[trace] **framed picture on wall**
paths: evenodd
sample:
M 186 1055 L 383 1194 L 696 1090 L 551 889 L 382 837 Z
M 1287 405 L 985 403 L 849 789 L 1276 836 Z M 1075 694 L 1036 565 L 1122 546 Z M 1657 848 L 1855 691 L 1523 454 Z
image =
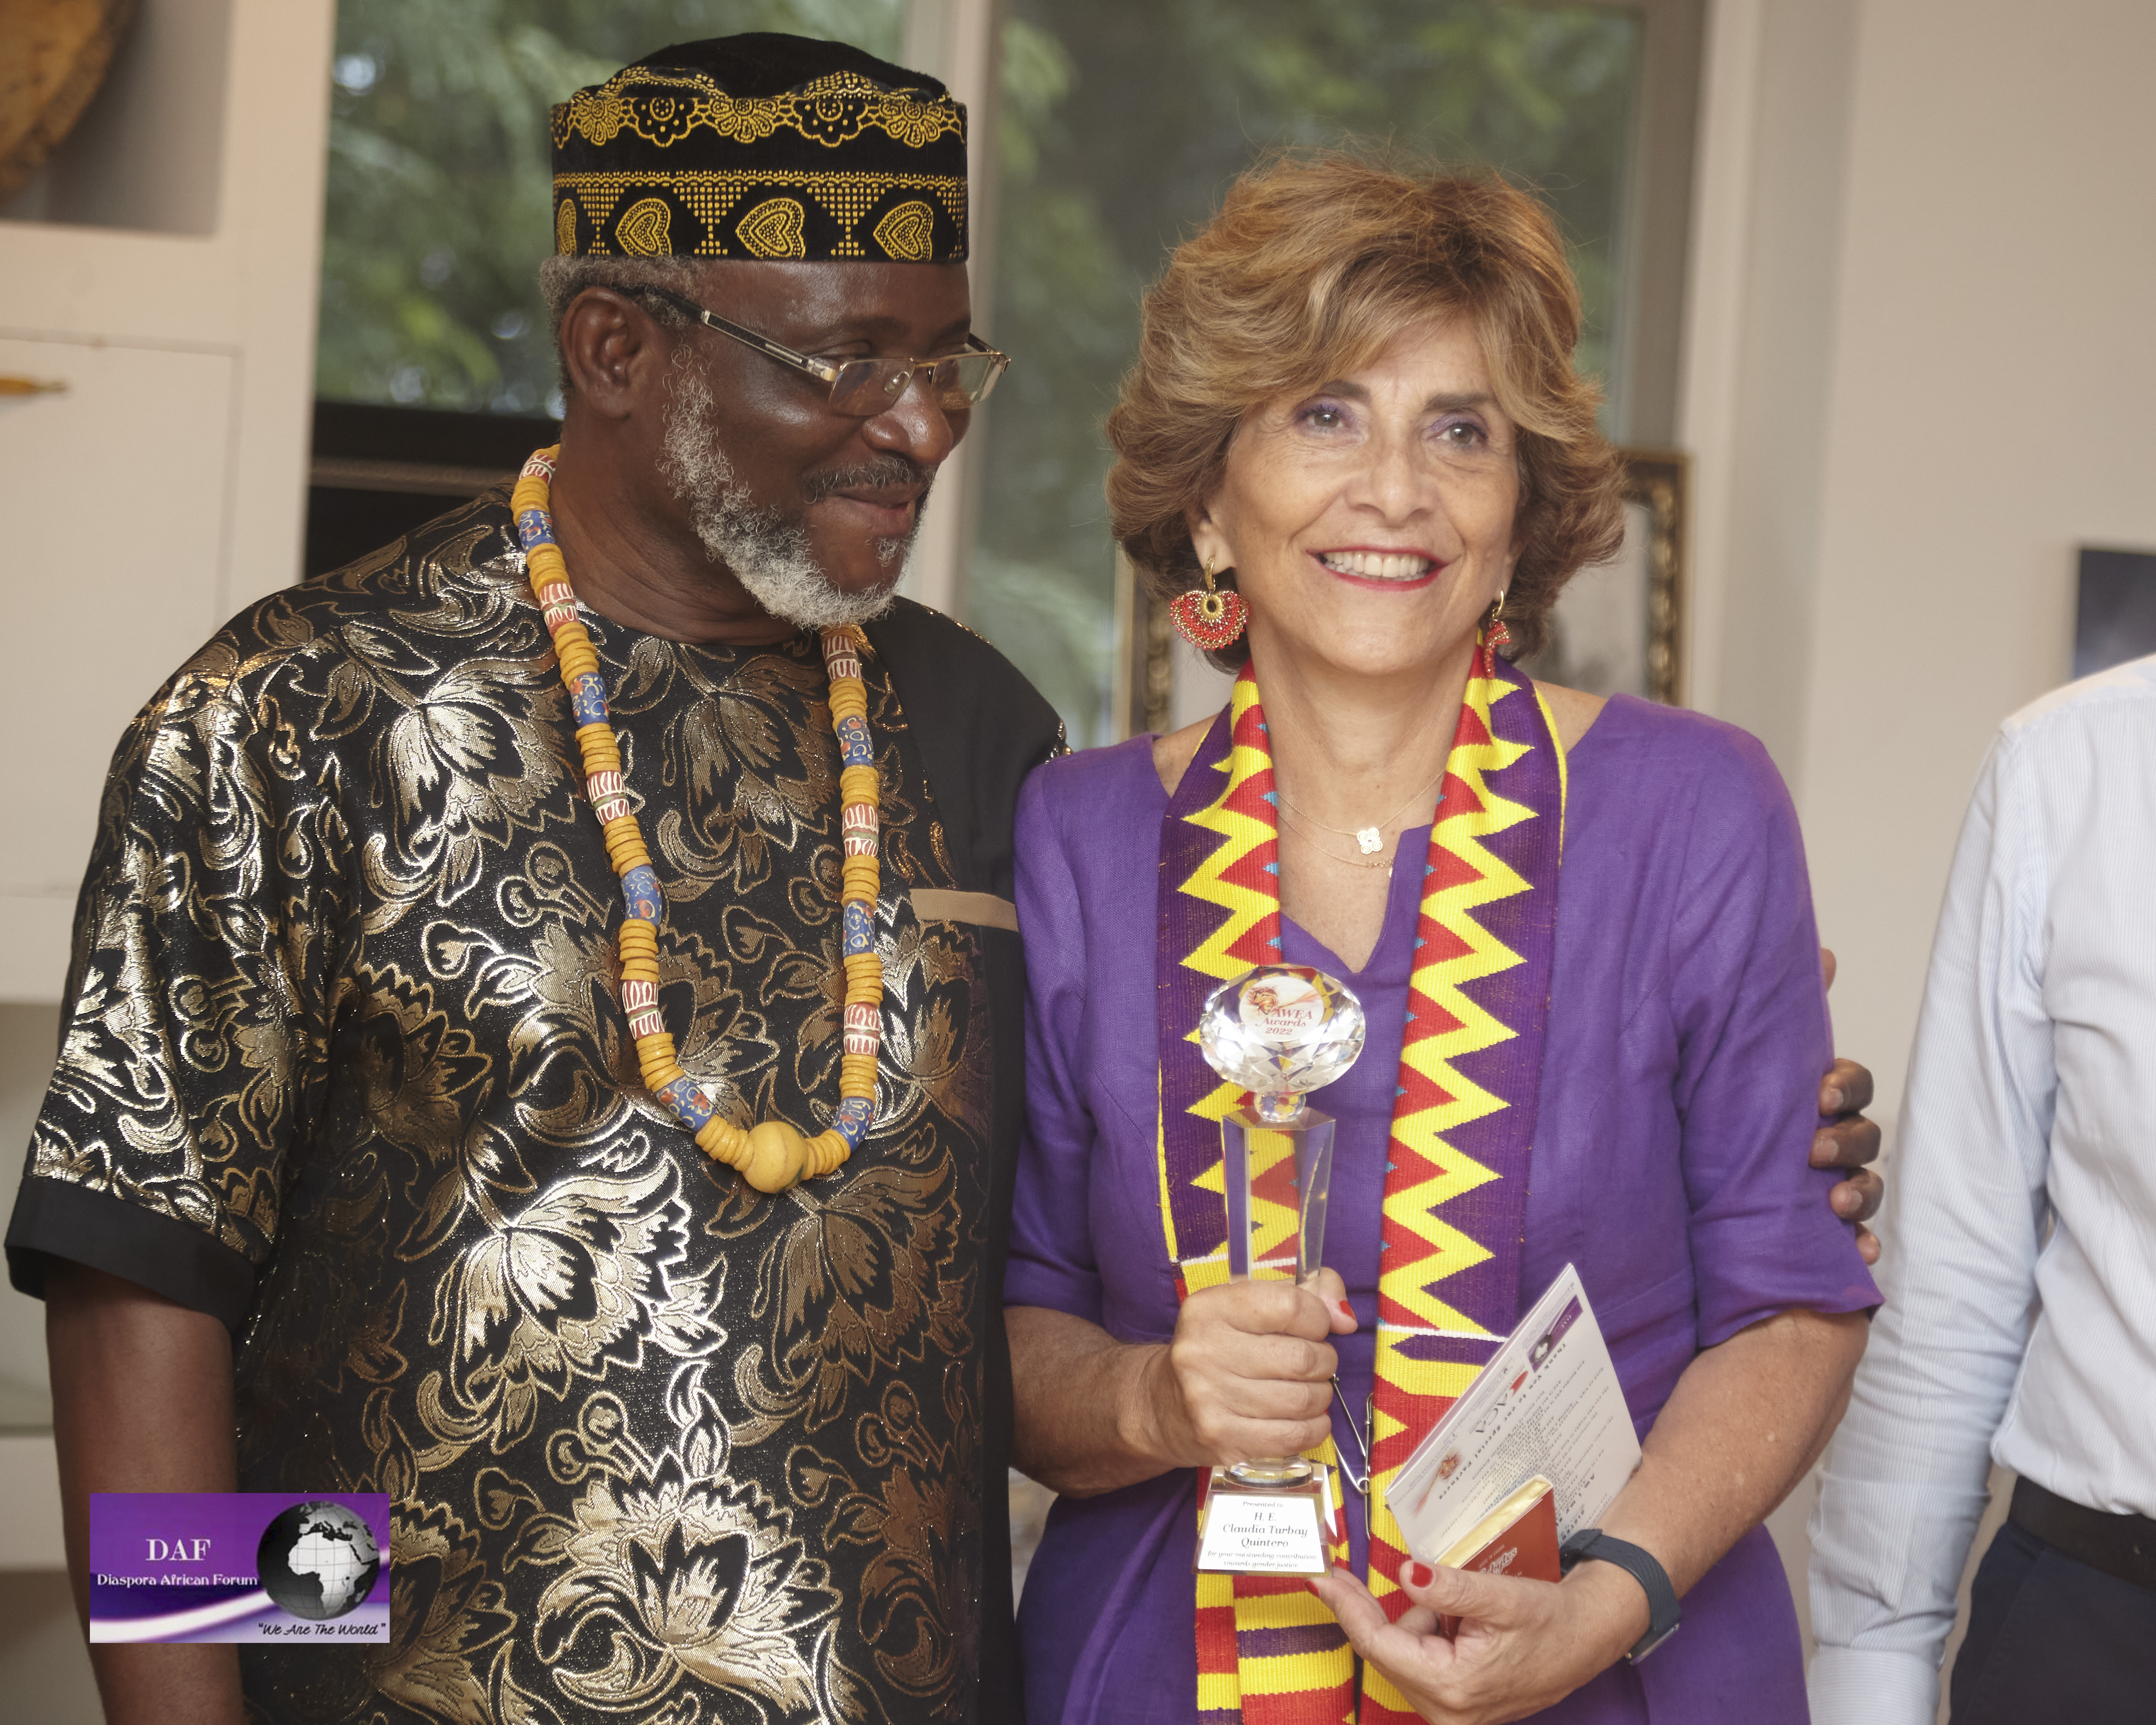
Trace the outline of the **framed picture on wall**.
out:
M 1671 706 L 1685 704 L 1683 639 L 1687 610 L 1688 459 L 1677 451 L 1620 449 L 1626 525 L 1623 546 L 1610 562 L 1581 571 L 1560 594 L 1548 645 L 1521 665 L 1538 679 L 1601 695 L 1627 693 Z M 1126 735 L 1171 731 L 1218 710 L 1226 699 L 1229 681 L 1175 635 L 1163 608 L 1152 602 L 1121 553 L 1117 555 L 1116 707 Z
M 1537 679 L 1603 696 L 1625 693 L 1673 706 L 1684 704 L 1682 638 L 1686 609 L 1688 463 L 1683 454 L 1623 449 L 1625 533 L 1621 550 L 1609 562 L 1582 570 L 1563 589 L 1553 617 L 1549 639 L 1543 650 L 1520 663 Z
M 2156 652 L 2156 552 L 2084 547 L 2078 553 L 2076 623 L 2072 674 L 2076 680 Z

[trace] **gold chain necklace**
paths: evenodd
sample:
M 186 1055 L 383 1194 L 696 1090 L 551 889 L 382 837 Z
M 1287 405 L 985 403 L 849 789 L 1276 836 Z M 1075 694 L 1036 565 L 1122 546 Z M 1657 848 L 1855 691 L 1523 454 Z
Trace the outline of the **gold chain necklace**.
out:
M 822 631 L 831 720 L 840 748 L 842 955 L 846 979 L 839 1101 L 828 1129 L 811 1138 L 783 1120 L 764 1121 L 746 1132 L 721 1117 L 711 1097 L 683 1071 L 658 1008 L 657 931 L 663 899 L 638 820 L 625 795 L 618 740 L 609 722 L 603 680 L 555 536 L 549 510 L 559 445 L 536 452 L 526 463 L 511 500 L 531 588 L 554 643 L 562 680 L 570 699 L 588 796 L 623 889 L 626 913 L 618 939 L 623 998 L 646 1088 L 665 1102 L 707 1156 L 737 1170 L 755 1189 L 769 1194 L 841 1166 L 874 1124 L 883 978 L 874 937 L 880 880 L 879 838 L 880 776 L 874 763 L 860 664 L 865 638 L 852 625 Z
M 1315 819 L 1294 804 L 1281 785 L 1276 773 L 1273 787 L 1283 806 L 1300 817 L 1301 821 L 1330 834 L 1355 839 L 1361 852 L 1366 855 L 1375 854 L 1382 846 L 1383 830 L 1415 806 L 1418 800 L 1442 781 L 1445 769 L 1441 766 L 1437 775 L 1409 798 L 1394 814 L 1379 824 L 1353 829 L 1335 829 Z
M 1367 870 L 1383 870 L 1389 875 L 1393 867 L 1392 860 L 1368 861 L 1359 856 L 1343 855 L 1332 851 L 1317 841 L 1316 836 L 1291 808 L 1283 803 L 1281 812 L 1297 828 L 1311 839 L 1319 855 L 1338 864 Z

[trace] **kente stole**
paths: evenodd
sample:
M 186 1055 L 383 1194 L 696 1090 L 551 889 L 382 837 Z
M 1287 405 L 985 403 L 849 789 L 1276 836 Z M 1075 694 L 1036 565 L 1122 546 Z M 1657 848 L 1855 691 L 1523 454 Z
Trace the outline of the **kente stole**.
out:
M 1548 712 L 1529 680 L 1478 641 L 1427 855 L 1383 1201 L 1368 1586 L 1396 1619 L 1409 1604 L 1395 1579 L 1405 1555 L 1383 1491 L 1415 1444 L 1462 1391 L 1516 1321 L 1528 1171 L 1548 1007 L 1565 790 L 1565 764 Z M 1179 1298 L 1227 1280 L 1224 1164 L 1218 1121 L 1246 1100 L 1207 1067 L 1194 1037 L 1204 998 L 1220 982 L 1281 958 L 1276 798 L 1266 729 L 1253 670 L 1247 665 L 1170 800 L 1163 829 L 1159 882 L 1160 1108 L 1158 1147 L 1161 1212 Z M 1197 1575 L 1198 1712 L 1206 1725 L 1331 1725 L 1416 1721 L 1404 1697 L 1375 1670 L 1365 1671 L 1358 1714 L 1353 1652 L 1332 1615 L 1298 1578 Z M 1253 1261 L 1291 1278 L 1296 1213 L 1291 1155 L 1253 1169 Z M 1346 1488 L 1331 1437 L 1311 1455 L 1329 1469 L 1336 1507 Z M 1331 1532 L 1335 1564 L 1346 1563 L 1345 1515 L 1337 1513 Z

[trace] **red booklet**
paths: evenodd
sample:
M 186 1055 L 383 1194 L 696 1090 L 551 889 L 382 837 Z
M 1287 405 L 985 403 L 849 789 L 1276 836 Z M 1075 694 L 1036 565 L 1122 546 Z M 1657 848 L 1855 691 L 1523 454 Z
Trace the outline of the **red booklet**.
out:
M 1548 1479 L 1537 1476 L 1522 1483 L 1479 1519 L 1471 1528 L 1436 1559 L 1445 1567 L 1556 1583 L 1562 1579 L 1553 1486 Z M 1440 1631 L 1449 1638 L 1457 1634 L 1458 1617 L 1440 1616 Z

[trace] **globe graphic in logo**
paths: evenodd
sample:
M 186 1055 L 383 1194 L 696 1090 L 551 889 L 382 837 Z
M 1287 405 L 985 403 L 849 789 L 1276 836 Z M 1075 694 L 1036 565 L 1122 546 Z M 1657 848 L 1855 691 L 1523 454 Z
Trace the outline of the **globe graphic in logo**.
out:
M 295 1617 L 320 1620 L 344 1616 L 366 1599 L 379 1572 L 379 1553 L 372 1532 L 364 1520 L 346 1507 L 331 1501 L 296 1505 L 280 1513 L 266 1529 L 258 1548 L 258 1576 L 273 1602 Z

